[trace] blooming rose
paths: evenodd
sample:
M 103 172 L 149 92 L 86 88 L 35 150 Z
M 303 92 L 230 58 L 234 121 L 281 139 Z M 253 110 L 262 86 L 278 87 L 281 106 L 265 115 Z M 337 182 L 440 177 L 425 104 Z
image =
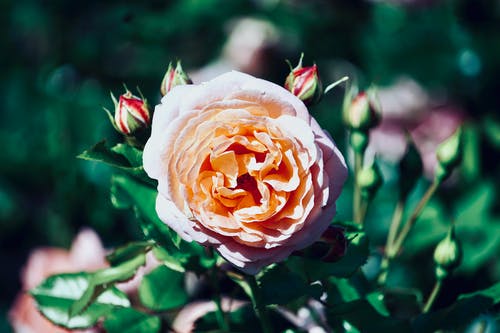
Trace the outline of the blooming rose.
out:
M 84 270 L 96 270 L 107 266 L 105 259 L 105 251 L 100 240 L 95 232 L 91 230 L 82 230 L 73 242 L 70 252 L 59 248 L 42 248 L 34 250 L 30 256 L 28 262 L 23 271 L 22 277 L 23 289 L 26 291 L 35 287 L 52 274 L 56 274 L 66 272 L 76 272 Z M 36 307 L 34 299 L 28 293 L 22 293 L 18 295 L 12 308 L 9 313 L 9 320 L 16 332 L 23 333 L 41 333 L 50 332 L 57 333 L 70 332 L 69 330 L 57 327 L 39 313 Z M 80 332 L 95 333 L 100 331 L 96 328 L 92 328 L 87 330 L 72 330 L 71 332 Z
M 150 177 L 158 180 L 157 212 L 160 218 L 186 240 L 214 246 L 227 260 L 247 273 L 255 274 L 261 267 L 285 259 L 292 251 L 308 246 L 320 237 L 335 215 L 335 203 L 347 175 L 346 162 L 330 137 L 309 114 L 306 107 L 297 97 L 278 85 L 237 72 L 229 72 L 201 85 L 178 86 L 165 96 L 156 108 L 153 119 L 151 136 L 144 149 L 144 168 Z

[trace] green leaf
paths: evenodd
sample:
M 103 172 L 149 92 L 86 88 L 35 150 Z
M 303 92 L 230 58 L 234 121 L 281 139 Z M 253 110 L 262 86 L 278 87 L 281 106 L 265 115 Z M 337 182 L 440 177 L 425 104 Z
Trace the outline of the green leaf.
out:
M 247 304 L 236 310 L 231 312 L 225 312 L 224 314 L 227 318 L 230 325 L 230 332 L 247 333 L 251 333 L 260 332 L 261 328 L 259 321 L 254 312 L 251 304 Z M 195 322 L 196 332 L 221 332 L 219 324 L 214 310 L 204 315 Z
M 371 304 L 375 307 L 379 306 L 380 303 L 388 311 L 387 313 L 396 318 L 412 318 L 420 313 L 423 306 L 422 301 L 422 296 L 420 290 L 397 288 L 393 288 L 389 289 L 384 289 L 381 291 L 374 292 L 368 295 L 367 298 Z M 377 309 L 380 313 L 382 308 Z
M 338 321 L 342 321 L 344 327 L 354 326 L 349 330 L 354 331 L 359 331 L 365 333 L 381 333 L 379 332 L 390 333 L 411 332 L 409 321 L 388 317 L 381 313 L 368 300 L 362 299 L 336 305 L 328 308 L 327 313 L 328 320 L 333 322 Z
M 456 219 L 455 221 L 457 238 L 461 241 L 463 252 L 463 260 L 457 271 L 474 272 L 494 258 L 500 253 L 500 220 L 492 215 L 493 204 L 496 197 L 495 188 L 492 183 L 482 183 L 468 192 L 456 205 Z
M 134 207 L 137 214 L 142 217 L 139 221 L 144 234 L 149 239 L 153 239 L 172 253 L 179 247 L 181 240 L 179 235 L 171 230 L 168 226 L 159 219 L 156 212 L 156 202 L 157 190 L 133 178 L 126 175 L 114 175 L 112 178 L 112 187 L 114 198 L 121 198 L 120 205 L 121 207 L 128 205 Z
M 142 158 L 143 152 L 140 150 L 127 144 L 124 144 L 120 143 L 111 148 L 111 152 L 112 151 L 126 158 L 131 167 L 141 167 L 143 163 Z
M 349 279 L 343 278 L 339 278 L 331 277 L 327 280 L 335 287 L 335 292 L 336 293 L 332 294 L 333 290 L 328 290 L 328 299 L 331 304 L 335 299 L 339 299 L 345 302 L 353 301 L 361 298 L 360 294 L 354 285 Z
M 131 164 L 128 158 L 131 158 L 133 162 L 137 162 L 137 156 L 133 156 L 131 151 L 122 147 L 125 145 L 120 144 L 118 148 L 107 148 L 105 140 L 99 142 L 88 150 L 86 150 L 76 157 L 82 159 L 104 163 L 129 173 L 136 176 L 145 172 L 142 167 L 142 163 L 137 165 Z M 135 148 L 129 147 L 133 150 Z
M 473 320 L 477 316 L 494 306 L 500 303 L 500 282 L 487 289 L 468 294 L 461 295 L 456 303 L 446 308 L 433 312 L 420 315 L 413 321 L 412 325 L 415 332 L 434 332 L 440 330 L 457 330 L 465 326 Z
M 91 275 L 87 273 L 72 273 L 55 275 L 48 278 L 35 288 L 30 291 L 37 303 L 37 307 L 44 316 L 56 324 L 69 329 L 78 329 L 92 327 L 101 318 L 105 316 L 118 307 L 129 307 L 130 303 L 125 294 L 115 288 L 111 288 L 105 291 L 97 297 L 95 301 L 91 304 L 82 312 L 74 316 L 69 315 L 71 306 L 82 297 L 85 291 L 88 288 Z
M 351 221 L 336 221 L 332 224 L 335 226 L 343 227 L 347 233 L 359 233 L 363 231 L 362 228 L 359 223 L 358 223 Z
M 150 242 L 132 242 L 114 249 L 111 253 L 106 256 L 107 261 L 113 266 L 117 266 L 118 265 L 134 258 L 141 254 L 145 254 L 147 252 L 155 245 Z
M 160 331 L 161 325 L 160 317 L 152 316 L 142 312 L 137 311 L 131 308 L 124 308 L 113 311 L 106 319 L 103 324 L 107 333 L 156 333 Z
M 229 271 L 228 270 L 227 274 L 229 278 L 239 286 L 240 286 L 245 293 L 250 299 L 253 303 L 254 301 L 254 296 L 251 287 L 248 282 L 244 277 L 245 276 Z
M 109 149 L 106 145 L 106 141 L 102 140 L 89 149 L 84 151 L 76 157 L 83 159 L 93 161 L 102 162 L 115 167 L 122 168 L 129 168 L 132 166 L 125 157 L 119 153 L 113 151 Z
M 89 275 L 88 284 L 86 289 L 79 299 L 74 302 L 70 309 L 70 316 L 74 316 L 82 312 L 112 284 L 118 282 L 123 282 L 132 278 L 139 267 L 145 264 L 145 253 L 140 253 L 135 257 L 118 265 L 119 266 L 99 270 Z
M 204 273 L 208 269 L 212 268 L 220 257 L 217 253 L 194 242 L 189 243 L 182 241 L 180 244 L 180 249 L 171 253 L 164 248 L 158 247 L 153 248 L 153 253 L 157 259 L 163 262 L 168 267 L 179 272 L 184 272 L 187 270 L 199 273 Z
M 310 281 L 320 280 L 329 276 L 342 277 L 349 277 L 366 262 L 369 254 L 368 239 L 362 232 L 353 239 L 349 245 L 345 255 L 339 261 L 332 263 L 326 263 L 320 260 L 306 258 L 302 258 L 297 256 L 293 256 L 288 259 L 286 263 L 290 270 L 306 277 Z
M 493 204 L 495 197 L 495 189 L 492 183 L 480 183 L 455 203 L 455 228 L 457 237 L 461 242 L 464 255 L 463 260 L 457 271 L 468 272 L 474 272 L 491 260 L 500 250 L 500 220 L 492 215 Z M 449 228 L 449 219 L 445 217 L 444 208 L 436 201 L 431 201 L 423 212 L 406 242 L 404 247 L 412 250 L 403 252 L 405 256 L 416 255 L 426 249 L 436 246 L 439 241 L 444 238 Z
M 321 286 L 317 284 L 310 285 L 300 276 L 292 272 L 283 264 L 277 264 L 267 269 L 259 276 L 258 281 L 260 286 L 262 301 L 268 305 L 282 305 L 304 296 L 319 298 L 322 292 Z
M 139 297 L 142 304 L 149 309 L 156 311 L 164 311 L 184 305 L 188 298 L 184 290 L 184 275 L 165 266 L 159 266 L 147 275 L 145 275 L 139 287 Z
M 142 165 L 142 151 L 129 145 L 120 143 L 111 148 L 107 147 L 104 140 L 80 154 L 77 158 L 104 163 L 121 171 L 132 176 L 137 179 L 152 187 L 156 187 L 156 181 L 150 178 L 145 172 Z
M 183 273 L 186 271 L 185 269 L 178 258 L 178 256 L 174 256 L 169 253 L 164 248 L 156 246 L 157 247 L 154 247 L 152 251 L 156 259 L 157 259 L 163 263 L 164 265 L 173 270 L 176 271 Z

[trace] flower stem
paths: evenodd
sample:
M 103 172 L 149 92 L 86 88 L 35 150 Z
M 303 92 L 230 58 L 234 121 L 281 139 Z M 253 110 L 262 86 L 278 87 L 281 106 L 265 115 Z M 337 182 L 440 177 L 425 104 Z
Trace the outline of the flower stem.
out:
M 363 225 L 365 220 L 366 215 L 368 210 L 369 202 L 370 199 L 363 199 L 360 206 L 359 220 L 361 225 Z
M 260 288 L 257 283 L 255 276 L 248 276 L 247 280 L 253 296 L 252 299 L 254 310 L 256 314 L 257 318 L 259 318 L 263 333 L 273 333 L 272 327 L 267 310 L 265 306 L 262 302 Z
M 423 313 L 427 313 L 431 308 L 437 297 L 442 287 L 442 279 L 438 279 L 435 284 L 431 293 L 423 309 Z
M 440 181 L 434 181 L 423 196 L 417 205 L 412 214 L 408 219 L 404 226 L 399 235 L 395 240 L 388 254 L 388 259 L 390 260 L 394 258 L 400 250 L 402 245 L 412 228 L 416 222 L 421 212 L 435 192 L 440 185 Z
M 356 223 L 362 224 L 361 217 L 362 219 L 361 208 L 361 190 L 358 184 L 357 180 L 359 172 L 361 169 L 363 161 L 363 154 L 360 152 L 355 152 L 354 175 L 354 180 L 353 203 L 353 218 Z
M 385 284 L 389 268 L 389 255 L 392 251 L 392 247 L 402 220 L 404 209 L 404 198 L 400 197 L 395 207 L 386 242 L 384 254 L 381 264 L 380 269 L 378 280 L 379 285 Z
M 216 305 L 216 309 L 215 313 L 218 324 L 222 332 L 230 332 L 230 328 L 228 320 L 225 314 L 222 306 L 221 293 L 219 286 L 219 282 L 217 278 L 217 274 L 218 272 L 217 267 L 213 267 L 209 273 L 210 280 L 214 292 L 213 299 Z M 214 252 L 213 248 L 206 248 L 207 253 L 210 257 L 214 258 Z

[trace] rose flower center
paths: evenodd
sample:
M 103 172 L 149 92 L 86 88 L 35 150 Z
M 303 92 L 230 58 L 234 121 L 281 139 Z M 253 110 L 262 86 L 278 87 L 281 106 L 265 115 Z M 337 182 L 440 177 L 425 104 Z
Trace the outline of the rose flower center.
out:
M 226 126 L 216 128 L 208 146 L 207 154 L 202 162 L 196 179 L 188 191 L 188 205 L 196 220 L 206 228 L 220 234 L 231 236 L 238 242 L 254 246 L 270 243 L 269 238 L 274 235 L 281 237 L 301 228 L 303 220 L 311 208 L 309 204 L 313 195 L 309 167 L 315 160 L 302 145 L 293 138 L 284 135 L 280 130 L 268 123 L 253 123 L 251 127 L 246 122 L 244 126 Z

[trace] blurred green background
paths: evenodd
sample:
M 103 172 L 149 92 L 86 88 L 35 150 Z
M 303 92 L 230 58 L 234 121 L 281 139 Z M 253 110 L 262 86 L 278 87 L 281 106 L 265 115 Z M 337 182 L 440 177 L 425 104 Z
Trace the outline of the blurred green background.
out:
M 113 210 L 109 200 L 109 168 L 75 158 L 79 153 L 104 137 L 113 143 L 119 140 L 101 107 L 113 108 L 108 92 L 121 93 L 123 82 L 130 88 L 139 86 L 152 105 L 159 101 L 159 84 L 170 60 L 182 59 L 185 70 L 194 71 L 212 62 L 222 54 L 233 21 L 242 17 L 252 17 L 270 22 L 279 33 L 279 42 L 267 51 L 264 77 L 281 84 L 288 71 L 284 58 L 297 62 L 300 52 L 305 52 L 305 64 L 316 62 L 326 83 L 346 74 L 354 75 L 361 84 L 389 85 L 402 75 L 410 76 L 429 91 L 444 95 L 465 110 L 468 122 L 466 162 L 457 182 L 442 190 L 426 211 L 421 226 L 428 238 L 413 237 L 414 253 L 395 276 L 393 283 L 422 287 L 427 291 L 432 281 L 432 262 L 428 259 L 431 247 L 443 233 L 450 219 L 462 223 L 470 254 L 476 255 L 447 288 L 443 302 L 450 301 L 458 293 L 486 286 L 500 277 L 499 256 L 500 231 L 498 189 L 499 180 L 498 151 L 500 144 L 500 2 L 496 0 L 373 2 L 354 0 L 255 0 L 251 1 L 215 0 L 138 1 L 128 3 L 116 1 L 17 1 L 0 2 L 0 19 L 2 23 L 0 90 L 2 94 L 0 130 L 1 154 L 0 175 L 0 259 L 3 265 L 0 281 L 0 308 L 5 314 L 20 286 L 19 273 L 31 249 L 40 246 L 68 247 L 72 238 L 82 226 L 94 227 L 108 247 L 142 236 L 130 213 Z M 345 137 L 339 115 L 342 90 L 335 91 L 311 111 L 343 147 Z M 389 182 L 379 194 L 368 224 L 374 245 L 383 244 L 383 233 L 395 201 Z M 339 204 L 339 218 L 350 218 L 350 195 L 348 187 Z M 429 265 L 416 272 L 411 264 L 423 258 Z

